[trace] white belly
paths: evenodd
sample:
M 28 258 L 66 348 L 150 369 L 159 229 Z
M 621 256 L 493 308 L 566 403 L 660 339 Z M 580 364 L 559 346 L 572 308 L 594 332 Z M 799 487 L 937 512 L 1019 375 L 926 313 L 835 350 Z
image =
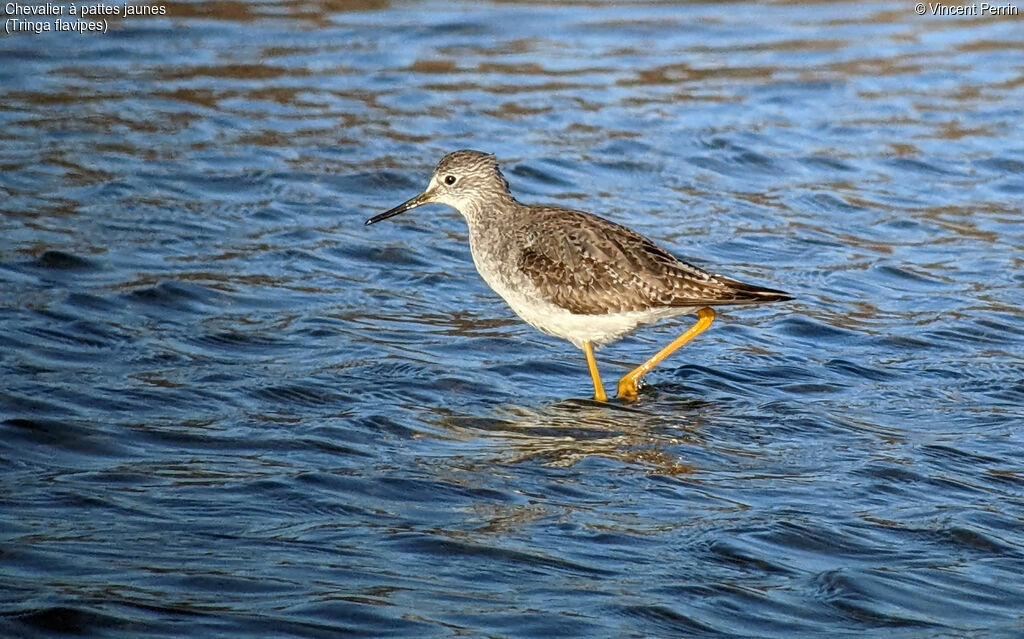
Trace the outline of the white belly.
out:
M 517 314 L 528 323 L 545 333 L 568 340 L 578 348 L 582 348 L 585 341 L 589 341 L 595 346 L 600 346 L 616 341 L 640 326 L 666 318 L 696 312 L 697 308 L 668 308 L 643 311 L 618 312 L 599 315 L 586 315 L 574 314 L 558 306 L 539 300 L 526 300 L 519 296 L 507 296 L 500 291 L 497 291 Z

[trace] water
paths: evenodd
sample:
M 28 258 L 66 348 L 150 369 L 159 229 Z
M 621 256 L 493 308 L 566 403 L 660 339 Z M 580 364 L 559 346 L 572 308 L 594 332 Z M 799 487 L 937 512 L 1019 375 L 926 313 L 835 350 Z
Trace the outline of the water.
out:
M 740 636 L 1012 637 L 1024 635 L 1024 214 L 1024 40 L 1021 17 L 918 17 L 909 3 L 632 5 L 297 3 L 166 3 L 168 17 L 115 19 L 108 34 L 13 34 L 0 38 L 0 183 L 4 208 L 0 243 L 0 635 L 24 638 L 73 631 L 85 636 L 321 637 Z M 436 205 L 366 229 L 362 221 L 418 193 L 444 152 L 466 147 L 496 152 L 519 199 L 583 208 L 634 227 L 691 261 L 734 277 L 793 292 L 796 302 L 722 312 L 713 328 L 651 372 L 636 404 L 595 404 L 582 353 L 521 323 L 474 273 L 460 216 Z M 660 323 L 597 353 L 607 385 L 686 328 L 690 319 Z

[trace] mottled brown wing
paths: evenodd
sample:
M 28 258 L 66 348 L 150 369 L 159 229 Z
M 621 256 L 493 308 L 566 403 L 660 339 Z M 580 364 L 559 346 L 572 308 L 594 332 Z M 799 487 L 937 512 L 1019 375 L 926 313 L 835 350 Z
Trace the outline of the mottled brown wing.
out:
M 605 314 L 611 312 L 639 311 L 655 308 L 765 302 L 789 298 L 785 293 L 753 286 L 710 273 L 681 261 L 643 236 L 620 225 L 583 212 L 554 208 L 534 210 L 542 215 L 532 216 L 530 227 L 519 230 L 523 247 L 517 267 L 528 276 L 547 300 L 576 314 Z

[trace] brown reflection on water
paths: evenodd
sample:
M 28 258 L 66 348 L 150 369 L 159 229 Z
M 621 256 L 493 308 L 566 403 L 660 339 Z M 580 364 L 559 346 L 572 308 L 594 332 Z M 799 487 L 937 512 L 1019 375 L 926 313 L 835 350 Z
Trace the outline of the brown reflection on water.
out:
M 350 0 L 288 1 L 263 4 L 218 0 L 220 1 L 197 3 L 165 2 L 160 5 L 167 7 L 167 16 L 179 18 L 200 18 L 241 22 L 249 22 L 262 19 L 281 17 L 281 8 L 289 18 L 324 24 L 328 22 L 327 17 L 335 13 L 357 11 L 369 11 L 387 8 L 389 4 L 386 0 Z
M 567 400 L 547 407 L 531 408 L 522 406 L 506 407 L 507 416 L 485 419 L 465 416 L 445 415 L 438 419 L 439 426 L 453 438 L 464 441 L 479 440 L 481 448 L 498 452 L 495 461 L 504 464 L 517 464 L 535 460 L 554 467 L 570 467 L 587 458 L 599 457 L 645 468 L 650 472 L 675 476 L 695 474 L 699 469 L 672 451 L 672 447 L 704 445 L 697 432 L 701 419 L 699 414 L 708 407 L 702 402 L 673 402 L 674 414 L 669 418 L 659 411 L 649 413 L 637 408 L 611 403 L 601 403 L 590 400 Z

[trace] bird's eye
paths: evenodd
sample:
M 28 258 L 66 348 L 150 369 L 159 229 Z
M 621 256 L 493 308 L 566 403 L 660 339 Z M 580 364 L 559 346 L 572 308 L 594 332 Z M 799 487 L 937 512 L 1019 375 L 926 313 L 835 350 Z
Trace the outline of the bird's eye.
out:
M 457 180 L 456 176 L 451 175 L 447 175 L 444 179 L 445 184 L 449 185 L 453 185 Z

